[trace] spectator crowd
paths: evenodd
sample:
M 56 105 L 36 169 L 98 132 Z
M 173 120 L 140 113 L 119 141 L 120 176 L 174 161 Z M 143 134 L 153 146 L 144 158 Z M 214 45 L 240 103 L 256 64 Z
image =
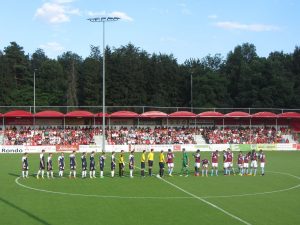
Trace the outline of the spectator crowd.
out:
M 107 129 L 106 132 L 107 143 L 110 145 L 145 145 L 168 144 L 196 144 L 196 135 L 202 136 L 207 144 L 255 144 L 266 143 L 270 144 L 275 143 L 287 143 L 290 141 L 283 136 L 292 134 L 290 129 L 282 127 L 277 130 L 273 127 L 245 127 L 234 128 L 226 127 L 224 129 L 215 127 L 198 128 L 178 127 L 121 127 L 119 128 L 115 128 Z M 3 144 L 8 145 L 86 145 L 95 144 L 95 135 L 102 135 L 102 129 L 97 127 L 96 128 L 88 127 L 83 128 L 77 127 L 67 127 L 63 128 L 49 127 L 44 128 L 42 127 L 37 128 L 25 127 L 15 128 L 17 127 L 10 127 L 2 131 L 3 137 Z
M 233 128 L 225 127 L 224 129 L 214 128 L 206 128 L 200 130 L 207 144 L 213 144 L 258 144 L 265 143 L 269 144 L 276 143 L 287 143 L 290 141 L 282 136 L 291 134 L 291 130 L 287 128 L 283 127 L 277 130 L 273 127 L 253 127 L 250 129 L 249 127 L 245 127 Z

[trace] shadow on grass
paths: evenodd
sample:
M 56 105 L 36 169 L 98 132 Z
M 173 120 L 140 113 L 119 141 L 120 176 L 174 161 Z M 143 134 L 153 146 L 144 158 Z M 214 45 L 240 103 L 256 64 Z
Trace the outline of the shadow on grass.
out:
M 8 175 L 16 177 L 20 177 L 22 175 L 20 174 L 12 173 L 8 173 Z
M 52 225 L 50 224 L 46 221 L 25 210 L 26 209 L 23 209 L 12 203 L 6 200 L 1 197 L 0 198 L 0 202 L 2 202 L 11 207 L 19 211 L 33 219 L 40 223 L 44 225 Z

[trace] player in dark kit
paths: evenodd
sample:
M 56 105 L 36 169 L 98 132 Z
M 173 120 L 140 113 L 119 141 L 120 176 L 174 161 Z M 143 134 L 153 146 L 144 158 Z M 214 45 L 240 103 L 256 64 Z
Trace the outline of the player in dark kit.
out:
M 49 179 L 51 175 L 51 178 L 54 178 L 53 173 L 53 168 L 52 157 L 52 153 L 49 153 L 49 155 L 47 159 L 47 178 Z
M 45 160 L 44 156 L 45 150 L 42 150 L 42 154 L 41 152 L 39 159 L 40 157 L 39 162 L 39 168 L 36 178 L 39 179 L 39 176 L 41 172 L 41 176 L 43 180 L 44 178 L 45 162 Z
M 70 171 L 69 178 L 71 178 L 72 176 L 72 172 L 73 174 L 74 179 L 75 177 L 76 179 L 76 155 L 75 157 L 76 152 L 74 151 L 69 155 L 70 163 Z
M 94 151 L 92 151 L 90 157 L 90 173 L 89 171 L 90 175 L 90 178 L 96 178 L 95 165 L 95 158 L 94 153 L 95 155 Z
M 119 175 L 120 177 L 124 177 L 124 172 L 125 164 L 124 157 L 123 153 L 124 155 L 124 150 L 121 150 L 118 161 L 119 165 Z
M 58 158 L 59 175 L 59 177 L 63 177 L 63 174 L 65 166 L 64 153 L 61 153 L 61 154 Z
M 132 150 L 129 156 L 129 164 L 130 178 L 133 178 L 134 164 L 134 150 Z
M 100 169 L 100 178 L 104 178 L 103 174 L 105 163 L 106 155 L 105 157 L 105 152 L 102 152 L 102 154 L 99 159 Z
M 28 173 L 29 167 L 27 155 L 29 154 L 25 153 L 24 152 L 22 159 L 22 177 L 24 178 L 28 178 Z
M 159 156 L 159 176 L 162 177 L 164 176 L 164 171 L 165 161 L 165 157 L 162 149 Z
M 146 155 L 145 154 L 146 150 L 143 150 L 141 158 L 141 177 L 143 177 L 144 179 L 145 175 L 145 167 Z
M 86 178 L 87 174 L 87 165 L 86 154 L 87 153 L 83 152 L 81 158 L 82 172 L 82 178 Z
M 113 150 L 111 157 L 111 177 L 114 177 L 115 173 L 116 161 L 115 157 L 115 153 Z
M 152 170 L 154 158 L 154 152 L 153 154 L 154 149 L 151 149 L 149 153 L 148 154 L 147 158 L 148 164 L 149 176 L 152 176 Z

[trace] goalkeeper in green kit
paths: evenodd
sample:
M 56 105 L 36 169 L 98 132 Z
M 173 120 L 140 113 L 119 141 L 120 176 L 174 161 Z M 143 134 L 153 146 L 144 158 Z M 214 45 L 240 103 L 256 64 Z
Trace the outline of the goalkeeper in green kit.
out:
M 182 167 L 181 171 L 180 176 L 183 176 L 185 172 L 186 175 L 184 176 L 188 177 L 189 173 L 189 159 L 187 154 L 185 150 L 185 148 L 183 148 L 182 151 L 183 155 L 182 162 Z

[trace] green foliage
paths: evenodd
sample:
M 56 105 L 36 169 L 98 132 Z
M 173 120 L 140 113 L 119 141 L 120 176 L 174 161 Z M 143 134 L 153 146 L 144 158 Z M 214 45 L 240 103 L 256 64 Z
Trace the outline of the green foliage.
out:
M 300 107 L 300 48 L 296 46 L 293 53 L 287 54 L 280 52 L 272 52 L 267 58 L 257 56 L 255 45 L 247 43 L 237 46 L 224 58 L 219 54 L 207 56 L 201 59 L 190 59 L 180 65 L 173 55 L 159 54 L 151 54 L 129 43 L 128 45 L 113 49 L 106 47 L 106 105 L 116 106 L 121 105 L 144 105 L 190 107 L 191 103 L 191 75 L 193 86 L 193 107 L 254 107 L 295 108 Z M 29 58 L 24 52 L 23 48 L 12 41 L 0 54 L 0 105 L 33 105 L 33 73 L 36 72 L 36 105 L 82 105 L 93 106 L 102 105 L 102 54 L 98 46 L 91 46 L 90 55 L 84 59 L 73 52 L 65 52 L 56 59 L 49 59 L 42 49 L 37 49 Z

